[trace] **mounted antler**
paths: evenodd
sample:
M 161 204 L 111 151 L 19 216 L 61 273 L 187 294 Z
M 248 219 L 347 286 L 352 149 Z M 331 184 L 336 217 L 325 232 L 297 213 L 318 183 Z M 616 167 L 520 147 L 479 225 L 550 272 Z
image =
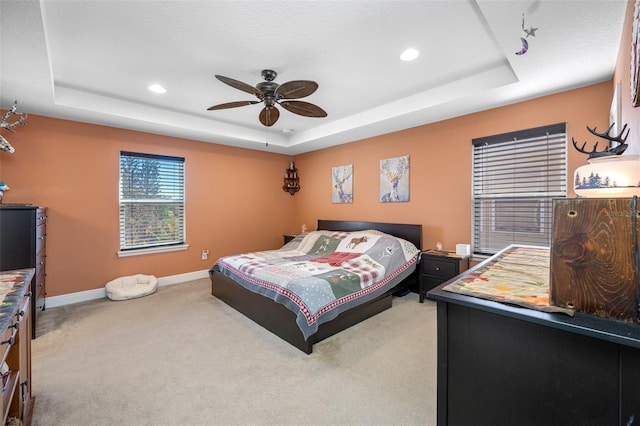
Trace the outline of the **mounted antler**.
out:
M 0 128 L 5 129 L 13 133 L 15 133 L 14 127 L 21 125 L 26 125 L 25 121 L 28 116 L 26 113 L 17 113 L 17 99 L 13 105 L 0 119 Z M 15 150 L 11 145 L 5 138 L 0 135 L 0 150 L 10 153 L 13 153 Z M 9 117 L 13 115 L 17 115 L 21 117 L 18 120 L 11 122 L 8 121 Z
M 622 154 L 628 146 L 625 142 L 630 130 L 627 128 L 627 124 L 624 125 L 620 133 L 616 136 L 611 136 L 610 133 L 616 123 L 613 123 L 605 133 L 599 133 L 595 127 L 592 129 L 587 126 L 587 130 L 592 134 L 598 137 L 608 140 L 609 144 L 605 150 L 597 152 L 598 142 L 596 142 L 591 152 L 585 150 L 586 142 L 585 142 L 580 149 L 572 136 L 572 142 L 575 149 L 580 152 L 589 155 L 589 158 L 601 157 Z M 612 142 L 619 143 L 615 146 L 612 146 Z
M 28 116 L 26 113 L 16 113 L 17 107 L 17 99 L 13 105 L 0 119 L 0 128 L 3 128 L 15 133 L 15 129 L 14 131 L 13 128 L 19 125 L 26 125 L 25 121 Z M 8 122 L 9 117 L 13 115 L 17 115 L 21 117 L 13 122 Z

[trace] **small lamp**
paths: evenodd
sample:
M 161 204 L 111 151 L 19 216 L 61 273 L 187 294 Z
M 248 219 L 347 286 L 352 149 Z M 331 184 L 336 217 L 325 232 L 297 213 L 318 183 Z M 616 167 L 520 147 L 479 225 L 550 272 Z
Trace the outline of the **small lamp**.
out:
M 640 155 L 622 155 L 628 146 L 625 142 L 629 132 L 626 123 L 618 136 L 611 136 L 610 133 L 614 125 L 613 123 L 605 133 L 599 133 L 594 129 L 587 127 L 588 131 L 594 135 L 609 140 L 609 145 L 605 150 L 597 152 L 597 142 L 591 152 L 583 150 L 587 142 L 580 148 L 572 137 L 573 144 L 577 151 L 590 155 L 588 159 L 589 164 L 578 167 L 574 174 L 574 191 L 579 196 L 593 198 L 626 198 L 640 195 Z

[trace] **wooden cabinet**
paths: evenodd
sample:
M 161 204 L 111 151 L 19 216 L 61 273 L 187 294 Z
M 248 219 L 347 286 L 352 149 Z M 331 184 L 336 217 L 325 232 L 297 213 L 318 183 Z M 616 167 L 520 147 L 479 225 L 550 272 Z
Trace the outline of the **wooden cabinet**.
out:
M 578 312 L 572 317 L 562 313 L 548 313 L 445 291 L 441 286 L 429 291 L 429 297 L 437 301 L 437 425 L 636 425 L 640 416 L 640 327 L 634 323 L 612 320 Z
M 36 312 L 45 309 L 46 281 L 46 208 L 37 206 L 2 204 L 0 208 L 0 270 L 14 270 L 26 268 L 35 268 L 35 273 L 31 283 L 31 302 L 32 328 L 31 333 L 32 337 L 36 338 Z
M 432 251 L 421 252 L 420 266 L 419 287 L 419 297 L 420 303 L 423 303 L 428 291 L 458 275 L 469 268 L 469 257 L 459 257 L 440 252 Z
M 2 382 L 2 406 L 3 424 L 7 423 L 8 417 L 13 419 L 12 424 L 30 425 L 31 421 L 34 399 L 31 393 L 32 386 L 31 379 L 31 311 L 30 282 L 34 275 L 34 269 L 23 270 L 0 272 L 0 278 L 3 288 L 13 285 L 13 291 L 5 296 L 2 309 L 4 314 L 0 321 L 2 333 L 0 337 L 0 374 Z

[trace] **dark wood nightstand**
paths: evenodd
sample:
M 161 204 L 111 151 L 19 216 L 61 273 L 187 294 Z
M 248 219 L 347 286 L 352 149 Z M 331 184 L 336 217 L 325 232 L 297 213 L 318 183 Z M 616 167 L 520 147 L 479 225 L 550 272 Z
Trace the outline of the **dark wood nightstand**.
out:
M 432 250 L 421 253 L 419 283 L 419 302 L 423 303 L 428 291 L 458 275 L 469 268 L 469 256 L 462 257 L 454 255 L 450 255 L 446 252 L 439 252 Z
M 284 244 L 286 244 L 290 241 L 295 238 L 296 235 L 290 234 L 284 234 L 283 236 L 284 240 Z

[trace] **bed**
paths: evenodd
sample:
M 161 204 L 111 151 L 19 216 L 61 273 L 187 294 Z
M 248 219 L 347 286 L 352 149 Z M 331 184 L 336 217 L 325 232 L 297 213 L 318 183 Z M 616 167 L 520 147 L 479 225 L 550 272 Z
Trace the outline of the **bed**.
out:
M 393 295 L 405 291 L 417 282 L 417 265 L 422 242 L 422 226 L 411 224 L 318 220 L 317 231 L 297 236 L 280 249 L 266 252 L 258 252 L 220 258 L 209 271 L 212 287 L 212 295 L 224 302 L 260 325 L 307 354 L 311 353 L 314 344 L 391 307 Z M 385 276 L 381 278 L 375 267 L 363 275 L 358 273 L 361 280 L 372 280 L 365 286 L 361 284 L 350 293 L 337 293 L 334 300 L 319 308 L 321 302 L 311 302 L 317 306 L 308 308 L 306 299 L 301 305 L 297 295 L 289 291 L 289 286 L 294 287 L 295 277 L 283 287 L 271 285 L 263 275 L 251 275 L 247 272 L 266 258 L 283 256 L 298 252 L 301 262 L 306 258 L 301 250 L 313 247 L 314 251 L 323 250 L 329 235 L 336 252 L 313 264 L 323 267 L 337 266 L 335 255 L 348 257 L 344 261 L 349 262 L 355 255 L 345 254 L 357 252 L 366 254 L 367 247 L 377 246 L 377 257 L 386 260 L 387 254 L 396 256 L 399 248 L 406 261 L 402 263 L 397 259 L 391 261 L 394 267 L 403 264 L 393 271 L 387 262 Z M 390 235 L 402 240 L 388 240 Z M 331 284 L 331 277 L 324 276 L 325 280 Z M 290 271 L 277 274 L 290 276 Z M 379 252 L 382 246 L 388 252 Z M 349 271 L 348 278 L 355 279 Z M 360 262 L 361 257 L 353 262 Z

